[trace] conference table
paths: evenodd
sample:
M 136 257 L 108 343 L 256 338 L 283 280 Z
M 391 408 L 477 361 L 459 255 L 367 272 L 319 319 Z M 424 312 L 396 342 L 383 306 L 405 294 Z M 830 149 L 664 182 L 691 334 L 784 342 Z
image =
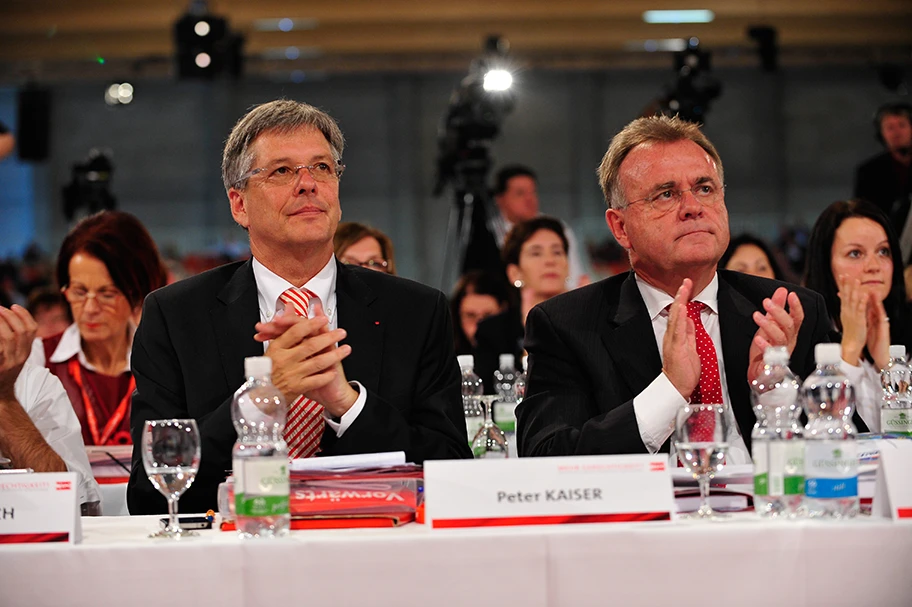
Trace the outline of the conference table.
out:
M 148 539 L 147 534 L 159 527 L 159 516 L 82 518 L 83 542 L 77 545 L 49 544 L 0 547 L 0 605 L 143 606 L 321 605 L 396 606 L 492 605 L 545 606 L 659 605 L 669 607 L 696 605 L 912 606 L 912 524 L 864 516 L 848 521 L 762 521 L 752 513 L 740 513 L 723 522 L 676 521 L 440 530 L 413 523 L 399 528 L 295 531 L 282 540 L 240 540 L 234 532 L 202 531 L 199 537 L 179 540 Z

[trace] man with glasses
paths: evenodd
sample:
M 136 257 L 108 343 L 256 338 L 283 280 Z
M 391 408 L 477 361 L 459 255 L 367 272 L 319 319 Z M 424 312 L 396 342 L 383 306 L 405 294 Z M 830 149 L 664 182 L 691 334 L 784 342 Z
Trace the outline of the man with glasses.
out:
M 723 403 L 732 419 L 727 463 L 750 463 L 750 433 L 755 420 L 749 396 L 749 383 L 761 371 L 766 346 L 787 346 L 793 371 L 803 376 L 813 369 L 813 345 L 826 339 L 831 328 L 822 298 L 816 293 L 779 282 L 716 268 L 730 240 L 721 158 L 697 126 L 677 118 L 657 117 L 636 119 L 615 136 L 597 172 L 607 204 L 606 221 L 614 237 L 628 252 L 632 271 L 551 299 L 532 310 L 527 319 L 525 345 L 531 359 L 526 398 L 518 408 L 518 449 L 523 456 L 668 452 L 677 409 L 686 402 Z
M 243 358 L 265 354 L 273 360 L 272 382 L 283 392 L 290 409 L 285 436 L 292 458 L 403 450 L 409 460 L 470 457 L 461 402 L 461 380 L 453 352 L 452 333 L 446 299 L 436 290 L 380 272 L 341 264 L 333 256 L 333 237 L 340 219 L 339 182 L 342 171 L 343 136 L 333 118 L 310 105 L 282 99 L 254 108 L 235 125 L 223 152 L 222 173 L 234 220 L 248 232 L 253 259 L 223 266 L 158 291 L 146 299 L 141 323 L 134 338 L 133 363 L 137 386 L 130 427 L 137 442 L 145 419 L 196 418 L 201 432 L 202 462 L 194 484 L 181 499 L 181 509 L 200 512 L 216 506 L 216 490 L 231 465 L 231 451 L 236 438 L 229 411 L 233 392 L 244 382 Z M 165 512 L 167 504 L 147 480 L 140 460 L 135 459 L 127 498 L 131 514 Z

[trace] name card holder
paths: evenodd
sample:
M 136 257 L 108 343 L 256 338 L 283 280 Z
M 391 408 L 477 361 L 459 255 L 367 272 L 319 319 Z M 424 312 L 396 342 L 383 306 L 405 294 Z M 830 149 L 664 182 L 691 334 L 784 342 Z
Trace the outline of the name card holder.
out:
M 651 455 L 582 456 L 488 460 L 437 460 L 425 462 L 425 522 L 434 528 L 652 521 L 670 520 L 677 515 L 667 454 Z
M 912 521 L 912 440 L 878 440 L 880 450 L 878 470 L 876 474 L 875 493 L 872 504 L 872 515 L 897 520 L 903 519 Z
M 77 475 L 72 472 L 60 473 L 37 473 L 0 475 L 0 544 L 55 542 L 75 544 L 81 541 L 81 528 L 78 504 L 78 488 Z

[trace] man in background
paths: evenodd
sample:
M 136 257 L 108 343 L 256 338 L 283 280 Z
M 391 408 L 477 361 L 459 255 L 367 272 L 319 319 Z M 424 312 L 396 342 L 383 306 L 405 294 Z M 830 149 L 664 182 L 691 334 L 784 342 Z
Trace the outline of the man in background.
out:
M 877 140 L 884 146 L 885 151 L 864 162 L 856 169 L 854 195 L 874 203 L 887 213 L 900 236 L 900 242 L 904 260 L 908 261 L 912 252 L 912 225 L 906 225 L 910 218 L 910 197 L 912 193 L 912 105 L 901 103 L 890 103 L 879 107 L 874 120 Z

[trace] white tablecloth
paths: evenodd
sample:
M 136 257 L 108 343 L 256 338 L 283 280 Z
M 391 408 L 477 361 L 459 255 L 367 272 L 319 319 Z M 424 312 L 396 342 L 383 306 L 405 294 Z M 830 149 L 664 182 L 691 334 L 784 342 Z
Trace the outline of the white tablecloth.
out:
M 746 514 L 724 523 L 671 522 L 456 530 L 434 530 L 415 524 L 396 529 L 294 531 L 288 540 L 241 542 L 233 532 L 206 531 L 198 538 L 178 542 L 146 539 L 145 534 L 158 527 L 158 517 L 107 517 L 83 519 L 84 541 L 81 545 L 25 545 L 0 547 L 0 605 L 145 606 L 288 606 L 335 605 L 380 606 L 497 605 L 546 606 L 659 605 L 669 607 L 721 605 L 912 606 L 912 524 L 865 518 L 845 522 L 789 521 L 768 523 Z

